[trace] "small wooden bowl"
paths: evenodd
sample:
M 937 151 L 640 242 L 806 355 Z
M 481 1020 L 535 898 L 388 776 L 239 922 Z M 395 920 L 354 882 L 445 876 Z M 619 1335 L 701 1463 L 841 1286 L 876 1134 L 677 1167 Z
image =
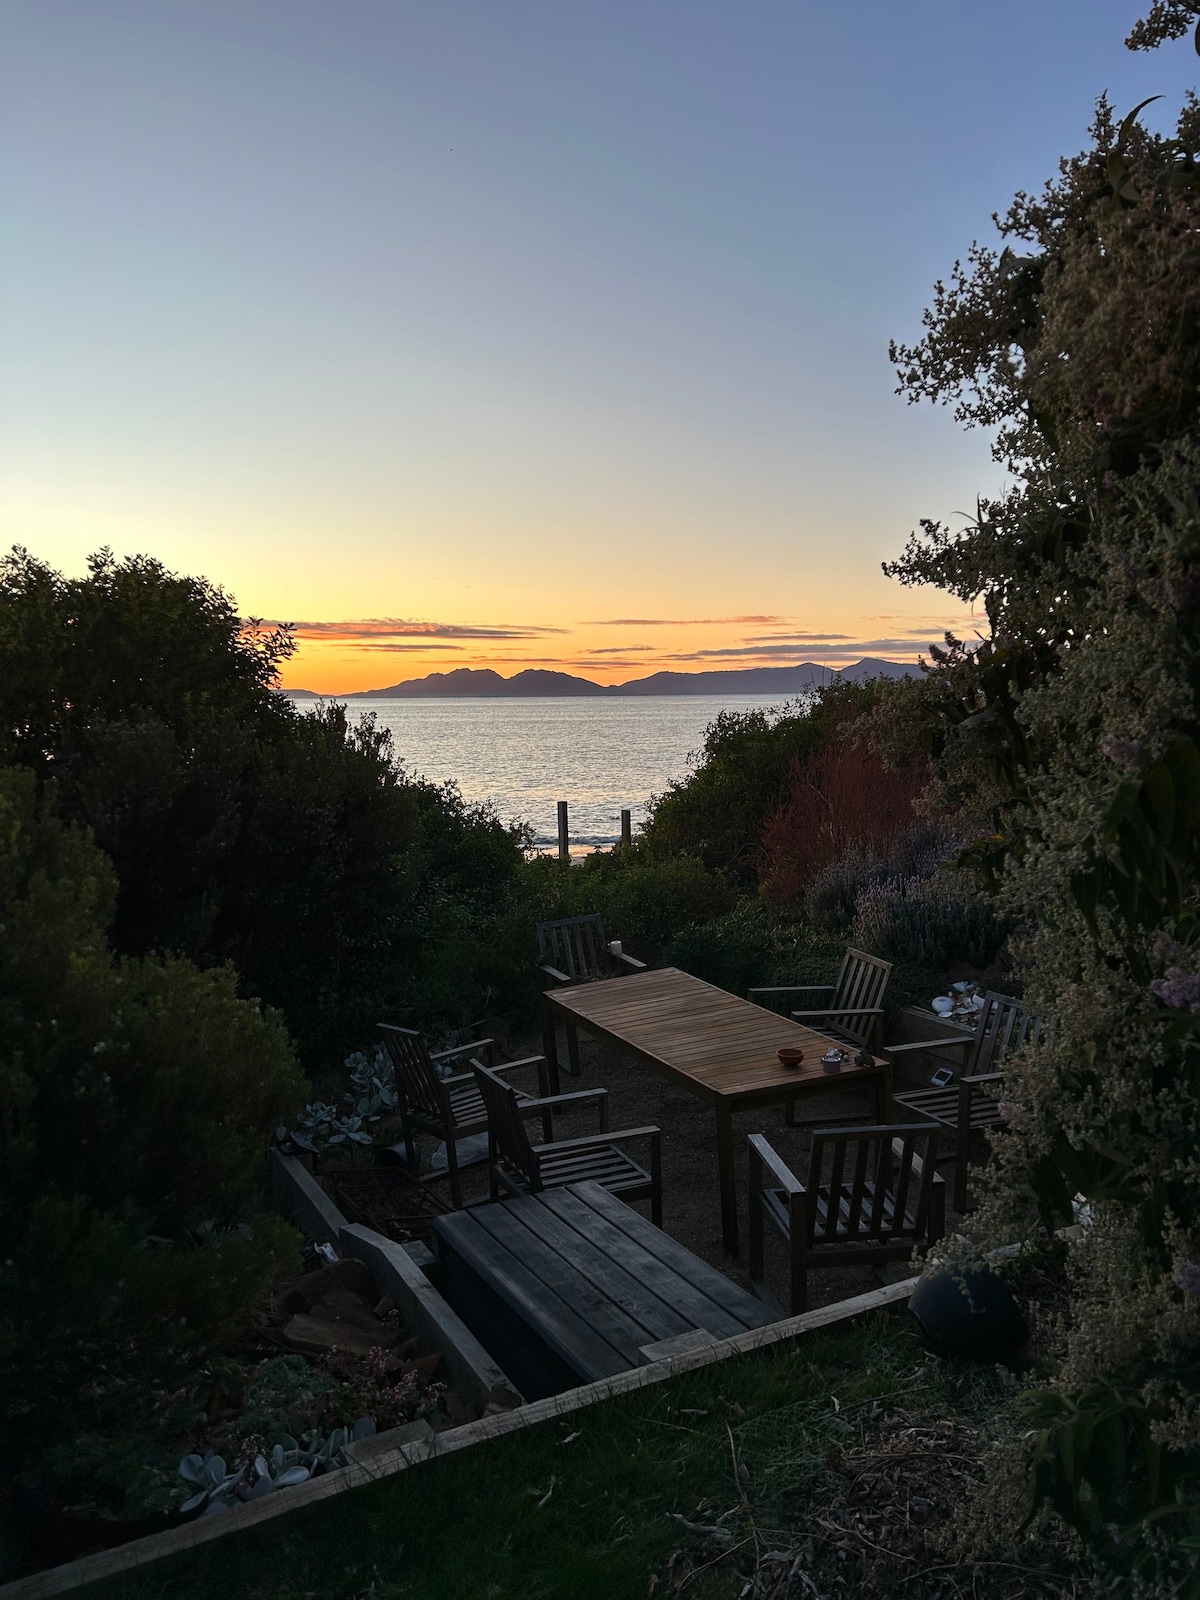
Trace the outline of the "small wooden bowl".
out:
M 797 1047 L 782 1047 L 777 1053 L 780 1064 L 786 1068 L 794 1069 L 800 1066 L 804 1058 L 804 1049 Z

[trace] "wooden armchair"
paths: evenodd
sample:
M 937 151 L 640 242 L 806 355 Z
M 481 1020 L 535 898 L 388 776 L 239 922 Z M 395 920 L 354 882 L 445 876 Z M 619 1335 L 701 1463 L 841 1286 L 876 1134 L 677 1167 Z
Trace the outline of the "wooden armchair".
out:
M 600 914 L 591 914 L 537 925 L 538 954 L 537 975 L 542 990 L 599 981 L 646 969 L 646 965 L 627 954 L 611 951 Z M 569 1022 L 566 1027 L 569 1074 L 576 1077 L 580 1074 L 578 1035 L 575 1027 Z M 548 1057 L 557 1060 L 557 1053 L 552 1034 L 553 1021 L 543 1007 L 544 1048 Z
M 828 1003 L 817 1009 L 792 1010 L 790 1015 L 859 1049 L 878 1049 L 882 1038 L 883 1000 L 892 969 L 891 964 L 851 947 L 847 949 L 837 978 L 834 984 L 751 988 L 748 993 L 750 999 L 773 1009 L 790 997 L 828 995 Z
M 489 1165 L 493 1199 L 498 1198 L 501 1186 L 512 1196 L 589 1180 L 595 1181 L 611 1193 L 627 1200 L 650 1198 L 652 1223 L 662 1226 L 661 1131 L 654 1125 L 609 1133 L 607 1089 L 595 1089 L 522 1102 L 513 1089 L 497 1072 L 473 1059 L 472 1067 L 489 1119 Z M 598 1105 L 600 1135 L 552 1142 L 548 1136 L 542 1145 L 531 1144 L 524 1124 L 527 1117 L 548 1114 L 550 1109 L 590 1103 Z M 649 1140 L 650 1171 L 644 1170 L 611 1141 L 615 1138 L 629 1139 L 639 1136 Z
M 814 1135 L 806 1185 L 800 1182 L 761 1134 L 749 1138 L 749 1272 L 755 1292 L 769 1304 L 778 1305 L 764 1281 L 764 1224 L 769 1224 L 789 1245 L 791 1316 L 807 1310 L 807 1273 L 818 1267 L 881 1263 L 908 1258 L 915 1246 L 932 1244 L 944 1235 L 944 1181 L 936 1172 L 937 1128 L 927 1123 L 916 1125 L 883 1125 L 822 1130 Z
M 894 1065 L 908 1053 L 932 1050 L 963 1050 L 963 1075 L 946 1087 L 903 1092 L 894 1096 L 895 1103 L 955 1133 L 953 1207 L 960 1214 L 966 1210 L 969 1154 L 972 1134 L 1005 1125 L 994 1089 L 1001 1081 L 1003 1060 L 1028 1044 L 1037 1044 L 1047 1031 L 1042 1019 L 1026 1011 L 1020 1001 L 991 991 L 986 994 L 973 1033 L 889 1046 L 883 1051 Z
M 494 1041 L 486 1038 L 431 1055 L 418 1032 L 382 1023 L 377 1028 L 393 1065 L 409 1166 L 415 1172 L 417 1164 L 414 1130 L 434 1135 L 445 1141 L 452 1204 L 459 1209 L 463 1203 L 456 1141 L 487 1130 L 487 1114 L 477 1085 L 470 1071 L 442 1078 L 437 1065 L 468 1053 L 483 1054 L 492 1070 L 506 1075 L 522 1069 L 537 1068 L 539 1094 L 543 1096 L 549 1091 L 544 1057 L 531 1057 L 496 1067 Z M 553 1137 L 549 1109 L 543 1113 L 543 1131 L 547 1140 Z M 510 1090 L 520 1101 L 528 1102 L 532 1097 L 519 1089 Z
M 628 955 L 610 950 L 602 919 L 599 913 L 537 924 L 538 956 L 537 971 L 542 988 L 591 982 L 645 969 L 645 964 Z

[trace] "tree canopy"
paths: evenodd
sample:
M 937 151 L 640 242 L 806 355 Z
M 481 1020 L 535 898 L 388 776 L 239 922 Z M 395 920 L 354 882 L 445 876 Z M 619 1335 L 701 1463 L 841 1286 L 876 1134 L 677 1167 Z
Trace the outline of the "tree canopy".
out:
M 922 730 L 937 762 L 941 786 L 975 816 L 978 833 L 967 856 L 1027 929 L 1021 964 L 1030 1004 L 1053 1019 L 1053 1033 L 1006 1082 L 1011 1131 L 1000 1138 L 984 1205 L 968 1226 L 977 1248 L 1041 1240 L 1070 1286 L 1062 1362 L 1050 1391 L 1031 1403 L 1031 1482 L 1114 1565 L 1196 1591 L 1195 1536 L 1200 1518 L 1200 1178 L 1194 1158 L 1200 1111 L 1200 308 L 1200 104 L 1188 97 L 1172 134 L 1158 136 L 1101 100 L 1089 144 L 1037 195 L 1019 194 L 1000 223 L 1002 249 L 976 247 L 935 292 L 920 342 L 893 350 L 904 395 L 951 404 L 965 425 L 995 428 L 995 453 L 1012 484 L 961 531 L 927 520 L 890 573 L 984 602 L 987 629 L 977 641 L 946 640 L 923 683 L 890 689 L 877 727 L 895 741 Z M 1136 49 L 1182 34 L 1200 7 L 1158 4 L 1130 37 Z

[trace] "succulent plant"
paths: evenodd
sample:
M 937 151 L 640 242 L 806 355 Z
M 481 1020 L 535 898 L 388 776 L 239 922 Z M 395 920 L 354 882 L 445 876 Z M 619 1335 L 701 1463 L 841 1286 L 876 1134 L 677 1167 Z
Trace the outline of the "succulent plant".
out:
M 179 1464 L 179 1475 L 197 1491 L 179 1508 L 182 1513 L 197 1512 L 202 1515 L 219 1513 L 279 1489 L 290 1487 L 345 1465 L 344 1446 L 375 1434 L 377 1426 L 372 1418 L 361 1418 L 350 1428 L 335 1428 L 326 1439 L 315 1429 L 303 1447 L 290 1435 L 282 1435 L 267 1453 L 258 1453 L 251 1464 L 229 1473 L 225 1460 L 211 1451 L 185 1456 Z
M 204 1455 L 190 1454 L 182 1459 L 179 1466 L 180 1476 L 197 1491 L 180 1507 L 182 1513 L 198 1511 L 205 1515 L 228 1509 L 236 1490 L 244 1475 L 244 1469 L 239 1467 L 234 1473 L 227 1472 L 225 1459 L 209 1450 Z
M 359 1051 L 348 1057 L 344 1064 L 349 1071 L 350 1091 L 343 1096 L 344 1111 L 331 1102 L 311 1101 L 296 1118 L 293 1127 L 282 1124 L 275 1130 L 279 1143 L 290 1142 L 303 1150 L 318 1155 L 328 1148 L 349 1144 L 370 1145 L 374 1140 L 367 1124 L 377 1121 L 388 1112 L 395 1109 L 398 1102 L 392 1072 L 383 1048 L 379 1045 L 372 1060 Z

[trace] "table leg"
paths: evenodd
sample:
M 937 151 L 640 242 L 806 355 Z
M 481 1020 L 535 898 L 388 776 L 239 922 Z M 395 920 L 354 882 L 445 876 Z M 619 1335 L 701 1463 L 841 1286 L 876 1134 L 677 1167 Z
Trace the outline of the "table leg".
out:
M 543 1049 L 547 1067 L 550 1095 L 557 1095 L 561 1092 L 560 1085 L 560 1076 L 554 1017 L 550 1007 L 543 1000 L 542 1009 Z
M 736 1259 L 739 1253 L 738 1225 L 732 1115 L 728 1102 L 719 1098 L 715 1104 L 718 1176 L 720 1197 L 723 1243 L 725 1253 Z
M 884 1062 L 876 1084 L 876 1119 L 879 1125 L 892 1122 L 892 1067 L 890 1062 Z
M 568 1069 L 571 1076 L 579 1077 L 581 1073 L 579 1052 L 578 1033 L 574 1024 L 568 1020 L 566 1026 L 568 1057 Z

